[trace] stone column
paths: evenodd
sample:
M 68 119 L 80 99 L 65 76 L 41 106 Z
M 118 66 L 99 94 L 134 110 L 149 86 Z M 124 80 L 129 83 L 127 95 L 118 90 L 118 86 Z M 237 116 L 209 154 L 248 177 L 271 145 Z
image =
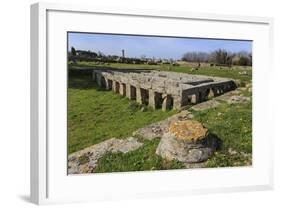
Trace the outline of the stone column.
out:
M 115 92 L 116 92 L 116 81 L 114 80 L 112 80 L 112 91 Z
M 155 94 L 154 90 L 149 89 L 149 104 L 148 105 L 154 109 L 156 108 L 155 98 Z
M 119 93 L 121 96 L 125 96 L 124 91 L 125 90 L 123 85 L 124 84 L 120 82 L 119 87 Z
M 210 89 L 209 90 L 208 98 L 212 98 L 216 96 L 215 95 L 213 89 L 212 88 Z
M 96 81 L 98 86 L 101 87 L 102 86 L 101 81 L 102 75 L 98 73 L 96 75 Z
M 173 108 L 174 110 L 178 110 L 181 109 L 182 105 L 182 97 L 178 96 L 174 96 L 173 99 Z
M 197 92 L 191 96 L 191 103 L 195 104 L 198 103 L 200 98 L 199 97 L 199 92 Z
M 141 104 L 142 104 L 141 91 L 140 87 L 136 87 L 136 101 Z
M 131 92 L 131 85 L 130 84 L 126 84 L 126 97 L 130 99 L 131 100 L 132 99 Z
M 162 98 L 163 98 L 162 109 L 164 111 L 171 109 L 172 109 L 173 101 L 173 97 L 170 95 L 163 95 Z
M 108 90 L 110 89 L 108 80 L 109 79 L 105 78 L 105 89 Z
M 162 111 L 166 111 L 168 108 L 168 100 L 167 95 L 164 95 L 163 93 L 162 97 L 163 101 L 162 106 Z

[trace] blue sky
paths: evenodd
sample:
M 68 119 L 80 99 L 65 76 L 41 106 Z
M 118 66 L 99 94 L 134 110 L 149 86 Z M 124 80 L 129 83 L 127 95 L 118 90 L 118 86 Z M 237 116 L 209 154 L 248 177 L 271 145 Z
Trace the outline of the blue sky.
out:
M 86 33 L 68 33 L 69 42 L 68 47 L 68 51 L 72 46 L 77 50 L 90 50 L 95 52 L 100 51 L 107 55 L 122 55 L 122 49 L 125 49 L 125 57 L 141 57 L 143 54 L 147 57 L 180 59 L 184 53 L 191 51 L 199 51 L 208 52 L 213 51 L 217 49 L 224 49 L 233 52 L 243 51 L 252 52 L 252 41 L 230 40 L 201 39 L 193 38 L 181 38 L 161 37 L 141 36 L 121 35 L 117 35 Z

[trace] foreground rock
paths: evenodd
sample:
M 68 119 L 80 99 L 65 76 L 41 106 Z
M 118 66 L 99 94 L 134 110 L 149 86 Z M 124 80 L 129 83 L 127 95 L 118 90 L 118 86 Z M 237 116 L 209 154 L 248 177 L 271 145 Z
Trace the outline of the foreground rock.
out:
M 156 154 L 160 155 L 161 157 L 170 161 L 173 160 L 177 160 L 181 162 L 188 163 L 197 163 L 205 161 L 212 156 L 214 152 L 218 147 L 218 143 L 217 139 L 211 136 L 206 128 L 204 128 L 202 124 L 196 121 L 190 120 L 186 120 L 184 121 L 180 121 L 172 123 L 169 127 L 168 132 L 165 132 L 161 139 L 156 151 Z
M 138 142 L 136 138 L 132 137 L 130 137 L 126 139 L 117 139 L 113 138 L 92 146 L 84 149 L 80 151 L 70 154 L 68 158 L 68 174 L 74 174 L 89 173 L 93 172 L 97 165 L 99 159 L 107 153 L 110 152 L 115 153 L 120 152 L 124 153 L 135 150 L 142 146 L 144 144 L 139 142 Z
M 174 122 L 179 121 L 181 121 L 191 119 L 193 118 L 193 116 L 190 111 L 184 110 L 179 113 L 172 116 L 162 121 L 157 122 L 144 127 L 137 130 L 138 131 L 133 132 L 133 136 L 140 138 L 146 139 L 150 140 L 158 137 L 158 138 L 163 136 L 164 132 L 168 131 L 169 125 Z

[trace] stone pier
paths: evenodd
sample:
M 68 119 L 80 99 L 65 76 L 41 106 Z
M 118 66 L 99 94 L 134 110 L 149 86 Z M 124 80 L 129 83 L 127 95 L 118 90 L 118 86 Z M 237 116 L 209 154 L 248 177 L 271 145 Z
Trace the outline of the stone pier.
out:
M 151 89 L 149 89 L 149 100 L 148 105 L 154 109 L 156 109 L 156 101 L 155 92 Z
M 112 90 L 113 92 L 117 92 L 116 89 L 116 81 L 113 80 L 112 83 Z
M 163 111 L 169 110 L 173 108 L 173 97 L 170 95 L 163 95 L 162 98 L 163 99 L 162 108 Z M 174 106 L 175 109 L 178 109 L 176 108 L 178 107 Z
M 191 96 L 191 103 L 194 104 L 198 103 L 200 99 L 199 98 L 199 92 L 197 92 L 192 95 Z
M 164 110 L 175 109 L 180 109 L 186 105 L 199 103 L 222 94 L 229 91 L 236 89 L 236 86 L 234 80 L 223 78 L 213 77 L 198 75 L 192 75 L 184 73 L 169 72 L 165 72 L 150 70 L 115 70 L 101 69 L 99 70 L 93 70 L 92 78 L 96 82 L 98 86 L 108 90 L 111 90 L 121 95 L 144 105 L 148 105 L 154 109 L 160 109 Z
M 120 83 L 119 90 L 119 94 L 122 96 L 126 96 L 126 84 L 122 83 Z
M 141 94 L 141 90 L 138 86 L 136 89 L 136 101 L 141 104 L 142 103 Z

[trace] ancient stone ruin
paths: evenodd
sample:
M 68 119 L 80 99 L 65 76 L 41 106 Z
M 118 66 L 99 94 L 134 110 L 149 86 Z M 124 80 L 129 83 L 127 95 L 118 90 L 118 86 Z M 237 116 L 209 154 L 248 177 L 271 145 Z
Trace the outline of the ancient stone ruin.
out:
M 192 75 L 184 73 L 167 72 L 152 70 L 118 70 L 101 69 L 97 70 L 93 70 L 93 79 L 97 82 L 98 86 L 108 90 L 112 90 L 120 95 L 125 96 L 132 100 L 136 100 L 138 103 L 148 105 L 155 109 L 160 108 L 164 110 L 171 109 L 179 109 L 190 104 L 195 104 L 206 100 L 211 97 L 215 97 L 224 93 L 235 89 L 236 85 L 234 81 L 230 79 L 197 75 Z

